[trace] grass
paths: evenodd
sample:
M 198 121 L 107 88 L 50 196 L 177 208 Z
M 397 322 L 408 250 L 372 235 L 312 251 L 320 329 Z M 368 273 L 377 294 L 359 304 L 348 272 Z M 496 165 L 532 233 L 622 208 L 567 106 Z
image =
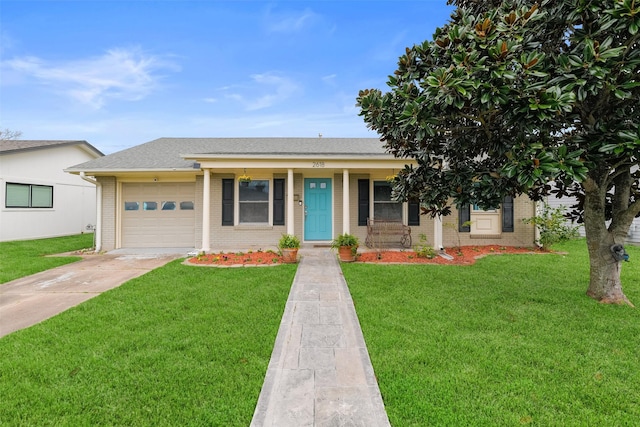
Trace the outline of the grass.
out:
M 93 247 L 93 233 L 89 233 L 55 238 L 19 241 L 0 242 L 0 284 L 59 266 L 77 261 L 82 258 L 69 256 L 59 257 L 48 257 L 47 255 L 59 254 Z
M 556 246 L 555 250 L 568 251 L 568 255 L 506 255 L 486 257 L 473 266 L 387 266 L 360 264 L 341 264 L 351 292 L 390 420 L 393 426 L 506 425 L 637 425 L 640 415 L 640 311 L 629 307 L 602 305 L 585 296 L 588 279 L 588 261 L 584 239 Z M 640 304 L 640 248 L 628 247 L 632 262 L 623 264 L 622 276 L 625 292 L 632 302 Z
M 0 338 L 0 425 L 74 426 L 79 425 L 189 425 L 244 426 L 249 425 L 260 392 L 287 297 L 296 269 L 295 265 L 245 269 L 221 269 L 189 267 L 175 261 L 30 328 Z

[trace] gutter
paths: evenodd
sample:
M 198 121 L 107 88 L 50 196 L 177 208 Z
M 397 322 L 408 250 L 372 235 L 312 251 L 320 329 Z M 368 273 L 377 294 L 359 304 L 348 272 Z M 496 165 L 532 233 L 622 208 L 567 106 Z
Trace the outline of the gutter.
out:
M 80 176 L 83 180 L 92 184 L 96 186 L 96 225 L 94 233 L 95 246 L 94 250 L 97 254 L 101 251 L 102 243 L 101 228 L 102 230 L 102 186 L 97 180 L 86 177 L 85 172 L 80 172 Z

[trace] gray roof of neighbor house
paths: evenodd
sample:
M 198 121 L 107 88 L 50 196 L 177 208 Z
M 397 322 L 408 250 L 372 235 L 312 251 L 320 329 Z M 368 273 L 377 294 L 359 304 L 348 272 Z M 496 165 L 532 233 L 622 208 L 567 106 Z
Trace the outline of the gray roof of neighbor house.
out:
M 104 154 L 86 141 L 82 140 L 26 140 L 15 139 L 11 140 L 0 140 L 0 155 L 21 152 L 39 150 L 67 146 L 78 145 L 85 149 L 86 151 L 91 152 L 96 156 L 104 156 Z
M 305 157 L 317 155 L 328 157 L 365 157 L 394 158 L 384 150 L 382 141 L 376 138 L 161 138 L 68 168 L 66 172 L 117 171 L 135 170 L 194 169 L 194 158 L 223 158 L 227 157 L 268 158 Z

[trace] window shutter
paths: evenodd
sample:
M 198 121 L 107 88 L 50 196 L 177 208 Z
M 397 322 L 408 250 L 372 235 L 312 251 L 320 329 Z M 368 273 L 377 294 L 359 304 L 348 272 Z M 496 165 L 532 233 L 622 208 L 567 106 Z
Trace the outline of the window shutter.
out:
M 420 203 L 415 200 L 408 202 L 408 226 L 420 226 Z
M 514 201 L 512 196 L 505 196 L 502 207 L 502 232 L 514 232 Z
M 458 207 L 458 213 L 459 219 L 458 217 L 459 227 L 459 232 L 470 232 L 470 226 L 468 225 L 464 225 L 465 222 L 470 221 L 470 206 L 469 204 Z
M 234 226 L 234 179 L 222 179 L 222 226 Z
M 285 180 L 281 178 L 273 180 L 273 189 L 274 193 L 273 198 L 273 225 L 285 225 Z
M 369 186 L 369 179 L 358 179 L 358 226 L 367 226 L 367 219 L 369 216 L 370 203 Z

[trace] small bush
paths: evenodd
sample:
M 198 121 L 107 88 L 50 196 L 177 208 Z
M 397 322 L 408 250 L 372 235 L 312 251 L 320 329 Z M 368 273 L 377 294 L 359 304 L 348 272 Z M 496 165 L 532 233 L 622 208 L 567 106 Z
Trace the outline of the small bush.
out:
M 437 253 L 433 247 L 427 244 L 427 238 L 425 234 L 420 234 L 420 243 L 414 246 L 414 250 L 419 258 L 420 257 L 431 259 L 435 257 Z
M 538 228 L 540 236 L 536 243 L 540 244 L 544 250 L 548 250 L 553 244 L 574 239 L 579 237 L 578 227 L 566 224 L 567 218 L 564 216 L 565 206 L 552 207 L 545 202 L 541 209 L 539 209 L 538 214 L 531 218 L 523 219 L 523 222 L 533 224 Z

